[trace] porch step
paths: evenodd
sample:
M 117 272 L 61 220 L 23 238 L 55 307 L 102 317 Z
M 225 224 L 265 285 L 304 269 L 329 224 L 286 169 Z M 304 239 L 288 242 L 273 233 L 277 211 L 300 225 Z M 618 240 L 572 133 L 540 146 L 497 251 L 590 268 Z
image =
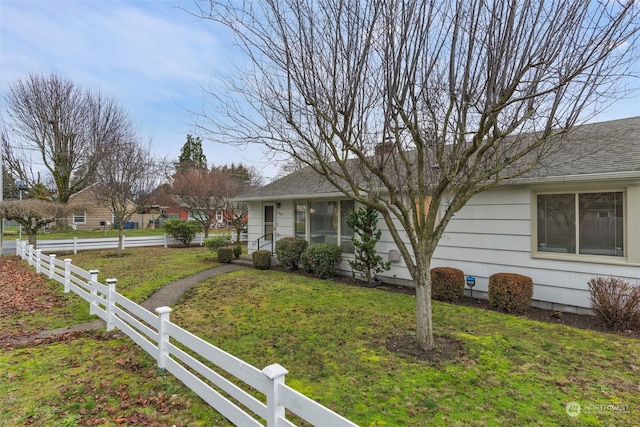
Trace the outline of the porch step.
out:
M 250 267 L 252 268 L 253 266 L 253 261 L 252 256 L 247 254 L 243 254 L 237 259 L 232 259 L 231 263 L 234 264 Z M 274 255 L 271 259 L 271 265 L 274 266 L 279 266 L 280 264 L 275 256 Z

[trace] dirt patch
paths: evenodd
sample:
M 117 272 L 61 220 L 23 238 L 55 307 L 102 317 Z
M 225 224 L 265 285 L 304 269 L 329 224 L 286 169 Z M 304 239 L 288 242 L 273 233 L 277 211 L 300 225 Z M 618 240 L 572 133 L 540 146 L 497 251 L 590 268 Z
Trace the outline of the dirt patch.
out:
M 434 336 L 435 349 L 426 352 L 419 349 L 416 345 L 416 338 L 414 334 L 402 334 L 404 335 L 393 336 L 387 339 L 384 346 L 390 351 L 397 354 L 408 356 L 413 359 L 421 360 L 433 364 L 449 360 L 454 360 L 464 356 L 465 352 L 464 342 L 449 337 L 441 336 Z

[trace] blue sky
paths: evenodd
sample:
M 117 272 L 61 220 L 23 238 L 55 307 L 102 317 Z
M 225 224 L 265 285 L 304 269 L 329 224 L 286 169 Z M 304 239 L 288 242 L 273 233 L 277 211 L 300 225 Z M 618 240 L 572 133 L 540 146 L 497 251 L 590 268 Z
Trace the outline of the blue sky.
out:
M 4 91 L 8 82 L 23 78 L 30 72 L 49 74 L 54 71 L 79 86 L 114 96 L 129 113 L 135 125 L 143 136 L 152 140 L 152 147 L 158 157 L 177 158 L 188 133 L 199 135 L 193 125 L 196 120 L 188 110 L 201 111 L 205 96 L 202 87 L 209 87 L 213 70 L 219 67 L 225 69 L 233 50 L 213 23 L 199 20 L 176 8 L 178 1 L 150 0 L 143 1 L 73 0 L 0 0 L 0 90 Z M 242 162 L 256 166 L 267 177 L 274 177 L 277 171 L 272 162 L 266 160 L 261 148 L 255 147 L 244 150 L 204 140 L 203 147 L 209 163 L 218 165 Z
M 196 119 L 187 110 L 201 111 L 205 98 L 203 87 L 209 87 L 213 70 L 225 70 L 234 52 L 230 43 L 213 23 L 199 20 L 176 8 L 179 3 L 175 0 L 124 1 L 120 0 L 0 0 L 0 91 L 4 91 L 8 82 L 24 77 L 29 72 L 48 74 L 54 71 L 78 85 L 114 96 L 128 112 L 143 136 L 151 138 L 156 156 L 176 159 L 188 133 L 199 135 L 193 125 Z M 255 166 L 268 178 L 276 175 L 278 169 L 259 147 L 241 149 L 204 140 L 203 147 L 209 163 L 218 165 L 241 162 Z M 634 98 L 620 101 L 598 116 L 595 122 L 640 115 L 640 94 Z

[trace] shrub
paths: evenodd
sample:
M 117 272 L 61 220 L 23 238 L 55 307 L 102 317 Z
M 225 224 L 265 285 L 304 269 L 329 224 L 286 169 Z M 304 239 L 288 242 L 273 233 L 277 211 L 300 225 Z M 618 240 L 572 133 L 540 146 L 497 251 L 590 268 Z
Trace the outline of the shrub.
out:
M 189 247 L 196 235 L 196 234 L 203 231 L 202 225 L 198 222 L 193 221 L 173 220 L 163 222 L 163 229 L 186 246 Z
M 276 241 L 275 253 L 278 260 L 283 267 L 293 270 L 297 269 L 300 263 L 301 254 L 305 252 L 308 246 L 308 242 L 304 239 L 296 237 L 287 237 Z
M 533 292 L 533 283 L 531 278 L 523 275 L 510 273 L 497 273 L 489 277 L 488 297 L 489 295 L 489 304 L 492 308 L 509 313 L 525 313 L 530 309 Z
M 307 257 L 307 261 L 313 273 L 323 279 L 331 278 L 336 276 L 341 260 L 341 256 L 342 250 L 340 246 L 333 244 L 323 243 L 309 245 L 306 253 Z
M 230 263 L 232 259 L 233 255 L 233 248 L 228 246 L 218 248 L 217 253 L 218 257 L 218 261 L 222 263 Z
M 589 280 L 588 283 L 590 294 L 590 301 L 597 321 L 608 328 L 615 330 L 635 330 L 640 329 L 640 285 L 636 284 L 635 286 L 624 280 L 617 278 L 596 277 Z
M 227 245 L 230 241 L 230 234 L 216 234 L 211 236 L 204 240 L 203 245 L 208 248 L 213 252 L 215 252 L 220 248 Z
M 241 245 L 239 244 L 233 247 L 233 256 L 236 258 L 234 259 L 239 259 L 241 255 L 243 250 Z
M 271 252 L 266 250 L 256 250 L 252 255 L 253 262 L 254 268 L 261 270 L 267 270 L 271 268 Z
M 307 273 L 312 273 L 313 269 L 311 265 L 309 264 L 308 259 L 307 251 L 306 251 L 301 254 L 300 258 L 300 262 L 299 264 L 301 269 Z
M 437 267 L 430 270 L 432 285 L 432 298 L 440 301 L 451 302 L 456 302 L 464 296 L 465 280 L 463 271 L 454 268 L 446 267 Z

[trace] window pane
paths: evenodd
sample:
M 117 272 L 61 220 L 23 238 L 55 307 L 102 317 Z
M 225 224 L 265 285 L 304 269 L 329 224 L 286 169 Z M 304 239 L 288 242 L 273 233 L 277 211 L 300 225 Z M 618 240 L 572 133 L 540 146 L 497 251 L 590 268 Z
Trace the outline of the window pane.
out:
M 353 254 L 354 252 L 353 240 L 354 234 L 354 230 L 347 224 L 347 220 L 348 214 L 350 210 L 354 210 L 354 200 L 342 200 L 341 203 L 341 245 L 343 253 L 348 253 Z
M 73 223 L 85 223 L 85 214 L 84 212 L 82 213 L 74 213 L 73 216 Z
M 623 256 L 623 194 L 619 192 L 610 192 L 608 193 L 585 193 L 579 195 L 579 253 L 584 254 L 616 256 Z
M 309 213 L 310 243 L 329 243 L 338 244 L 338 225 L 337 202 L 332 201 L 328 202 L 309 202 Z
M 265 241 L 269 241 L 273 240 L 274 224 L 274 205 L 264 205 L 264 235 Z
M 295 202 L 295 222 L 294 220 L 295 235 L 296 237 L 306 239 L 306 202 L 302 201 Z
M 550 195 L 537 195 L 537 237 L 538 251 L 543 252 L 576 253 L 575 224 L 575 194 L 554 194 Z

